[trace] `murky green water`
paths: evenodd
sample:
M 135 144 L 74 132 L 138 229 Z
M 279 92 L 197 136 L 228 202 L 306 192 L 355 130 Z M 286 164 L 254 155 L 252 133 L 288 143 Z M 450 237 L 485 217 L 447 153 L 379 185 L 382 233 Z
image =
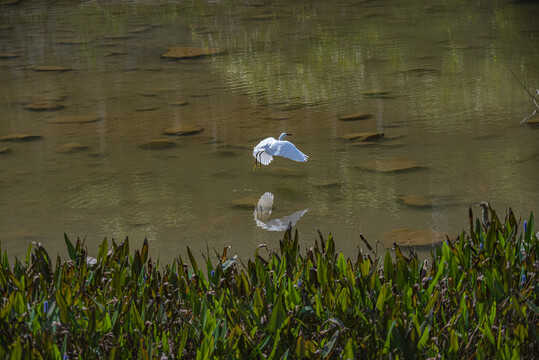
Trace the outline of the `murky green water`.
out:
M 128 2 L 56 2 L 22 1 L 12 6 L 0 6 L 0 137 L 16 133 L 41 135 L 39 140 L 0 143 L 11 151 L 0 154 L 0 243 L 12 255 L 24 254 L 30 241 L 42 241 L 52 253 L 64 252 L 63 231 L 73 238 L 85 237 L 91 252 L 104 237 L 122 239 L 127 235 L 136 246 L 147 236 L 156 255 L 166 262 L 188 246 L 195 249 L 232 247 L 231 251 L 246 257 L 262 242 L 276 247 L 282 225 L 293 220 L 305 244 L 317 237 L 316 229 L 334 234 L 342 251 L 352 251 L 359 246 L 358 228 L 370 240 L 392 245 L 382 233 L 390 229 L 411 228 L 457 234 L 466 226 L 468 205 L 489 200 L 500 213 L 510 206 L 518 216 L 528 217 L 530 211 L 539 209 L 539 130 L 520 123 L 535 107 L 512 75 L 508 64 L 530 89 L 539 88 L 539 5 L 506 1 L 369 1 L 211 1 L 155 2 L 151 5 Z M 306 164 L 276 158 L 271 165 L 253 173 L 252 147 L 267 136 L 277 137 L 282 131 L 294 134 L 290 139 L 310 158 Z M 223 49 L 226 53 L 207 58 L 168 60 L 161 58 L 173 45 Z M 423 168 L 394 173 L 365 170 L 365 166 L 397 158 L 413 160 Z M 380 141 L 358 144 L 338 137 L 359 132 L 385 133 Z M 202 127 L 203 132 L 189 136 L 167 136 L 162 131 L 177 125 Z M 139 147 L 147 139 L 173 139 L 174 146 L 156 151 Z M 272 212 L 254 213 L 254 204 L 266 192 L 273 194 Z M 79 115 L 98 117 L 100 121 L 78 124 L 56 124 L 56 120 Z M 409 195 L 426 198 L 430 205 L 421 208 L 404 204 L 400 197 Z M 48 112 L 24 108 L 37 102 L 60 104 L 65 108 Z M 339 116 L 356 113 L 371 114 L 367 120 L 339 121 Z M 36 71 L 41 66 L 67 66 L 70 71 Z M 86 149 L 57 148 L 75 142 Z

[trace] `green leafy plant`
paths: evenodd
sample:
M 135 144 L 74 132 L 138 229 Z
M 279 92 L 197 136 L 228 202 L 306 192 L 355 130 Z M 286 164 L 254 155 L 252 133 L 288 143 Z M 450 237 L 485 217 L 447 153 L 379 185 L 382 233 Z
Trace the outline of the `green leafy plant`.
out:
M 240 358 L 341 359 L 369 358 L 418 359 L 434 358 L 509 359 L 531 358 L 536 355 L 538 314 L 537 293 L 538 239 L 534 233 L 533 214 L 521 225 L 510 211 L 502 223 L 491 208 L 490 223 L 486 228 L 470 214 L 470 228 L 453 241 L 447 240 L 433 252 L 430 261 L 420 260 L 413 250 L 407 257 L 398 245 L 378 256 L 361 235 L 368 252 L 358 251 L 357 258 L 349 259 L 337 251 L 333 237 L 320 237 L 311 248 L 301 251 L 297 232 L 286 231 L 276 251 L 261 245 L 245 265 L 240 266 L 236 257 L 228 257 L 226 250 L 212 263 L 208 250 L 201 267 L 188 247 L 189 266 L 181 257 L 162 267 L 149 258 L 147 241 L 131 255 L 128 239 L 121 243 L 103 241 L 95 258 L 89 258 L 84 243 L 79 240 L 74 244 L 65 236 L 69 258 L 52 260 L 40 244 L 31 244 L 23 263 L 16 259 L 12 266 L 5 251 L 0 259 L 0 358 L 114 359 L 135 358 L 152 359 L 167 358 L 228 359 Z

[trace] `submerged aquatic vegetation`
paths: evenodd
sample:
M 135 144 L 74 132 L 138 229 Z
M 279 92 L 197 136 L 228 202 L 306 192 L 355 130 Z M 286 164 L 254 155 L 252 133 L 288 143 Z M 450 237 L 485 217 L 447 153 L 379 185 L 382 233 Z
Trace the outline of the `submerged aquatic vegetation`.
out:
M 276 252 L 260 245 L 246 265 L 241 266 L 235 257 L 227 258 L 226 249 L 214 264 L 207 253 L 201 268 L 188 247 L 189 266 L 181 257 L 163 267 L 148 258 L 148 242 L 131 255 L 127 238 L 122 244 L 102 242 L 96 258 L 89 258 L 83 242 L 77 241 L 75 245 L 65 236 L 70 259 L 53 261 L 41 245 L 31 244 L 24 262 L 17 260 L 10 266 L 6 252 L 0 259 L 0 358 L 67 358 L 71 359 L 176 358 L 268 358 L 417 359 L 436 358 L 509 359 L 534 358 L 538 347 L 537 327 L 539 319 L 537 297 L 538 238 L 534 234 L 533 214 L 528 218 L 524 232 L 512 213 L 502 223 L 491 209 L 491 221 L 486 229 L 470 215 L 469 235 L 465 231 L 454 241 L 447 240 L 435 250 L 430 261 L 421 261 L 413 251 L 407 257 L 398 246 L 378 257 L 363 237 L 368 253 L 358 250 L 357 258 L 349 259 L 335 249 L 335 242 L 331 235 L 314 242 L 313 247 L 301 252 L 297 232 L 287 229 Z

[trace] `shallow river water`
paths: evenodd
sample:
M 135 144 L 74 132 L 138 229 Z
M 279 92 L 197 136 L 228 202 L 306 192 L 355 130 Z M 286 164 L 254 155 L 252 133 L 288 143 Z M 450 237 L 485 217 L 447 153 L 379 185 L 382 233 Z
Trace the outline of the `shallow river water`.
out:
M 189 248 L 201 250 L 231 246 L 231 252 L 247 258 L 263 242 L 275 249 L 286 225 L 293 221 L 305 246 L 318 237 L 316 231 L 334 234 L 339 249 L 351 255 L 360 245 L 358 229 L 373 243 L 390 247 L 397 229 L 427 230 L 427 240 L 444 233 L 453 238 L 467 226 L 467 207 L 488 200 L 502 217 L 510 206 L 518 217 L 527 218 L 532 210 L 539 210 L 539 130 L 520 120 L 531 114 L 535 106 L 510 70 L 532 91 L 539 87 L 539 6 L 531 2 L 491 1 L 190 1 L 22 1 L 0 7 L 0 138 L 22 133 L 40 137 L 24 141 L 0 141 L 0 180 L 0 245 L 12 256 L 22 256 L 32 241 L 42 242 L 51 254 L 65 254 L 64 231 L 71 239 L 84 238 L 92 254 L 104 237 L 122 240 L 128 235 L 133 247 L 148 238 L 152 255 L 166 262 Z M 254 172 L 252 149 L 260 140 L 284 132 L 294 134 L 288 139 L 310 157 L 305 164 L 280 158 Z M 217 55 L 179 60 L 163 58 L 169 47 L 190 47 L 221 50 Z M 196 134 L 177 136 L 162 133 L 170 127 L 192 128 Z M 359 133 L 373 133 L 374 140 L 360 142 L 339 137 Z M 411 169 L 388 172 L 388 164 L 411 165 Z M 339 117 L 355 114 L 363 119 L 345 121 Z M 255 211 L 255 205 L 265 193 L 262 206 Z

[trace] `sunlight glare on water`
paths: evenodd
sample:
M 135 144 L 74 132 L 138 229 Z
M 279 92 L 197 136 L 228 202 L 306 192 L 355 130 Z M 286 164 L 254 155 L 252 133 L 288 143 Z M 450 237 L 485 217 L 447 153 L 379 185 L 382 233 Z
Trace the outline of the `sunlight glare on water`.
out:
M 0 6 L 0 138 L 20 133 L 41 136 L 30 141 L 0 141 L 0 245 L 11 255 L 22 256 L 32 240 L 43 243 L 52 254 L 65 254 L 64 232 L 73 239 L 85 237 L 91 254 L 105 236 L 120 241 L 129 236 L 134 247 L 148 237 L 153 256 L 165 261 L 185 252 L 186 246 L 197 251 L 228 246 L 242 257 L 250 256 L 262 242 L 277 248 L 283 223 L 292 221 L 306 246 L 318 237 L 315 229 L 334 234 L 340 249 L 350 254 L 360 246 L 358 228 L 370 241 L 392 246 L 387 230 L 406 229 L 433 231 L 454 237 L 467 227 L 467 207 L 489 200 L 502 216 L 509 207 L 524 219 L 539 206 L 538 165 L 539 160 L 538 129 L 519 122 L 533 111 L 535 105 L 511 74 L 509 66 L 530 90 L 539 88 L 538 5 L 508 1 L 400 2 L 390 5 L 382 1 L 243 1 L 209 2 L 196 0 L 181 2 L 152 1 L 71 2 L 22 1 L 10 6 Z M 291 132 L 290 140 L 310 158 L 305 164 L 277 158 L 268 166 L 253 172 L 252 148 L 263 138 Z M 179 60 L 163 58 L 170 46 L 220 50 L 214 55 Z M 255 206 L 266 192 L 273 194 L 270 214 L 269 205 L 255 213 Z M 164 134 L 171 127 L 192 131 L 187 135 Z

